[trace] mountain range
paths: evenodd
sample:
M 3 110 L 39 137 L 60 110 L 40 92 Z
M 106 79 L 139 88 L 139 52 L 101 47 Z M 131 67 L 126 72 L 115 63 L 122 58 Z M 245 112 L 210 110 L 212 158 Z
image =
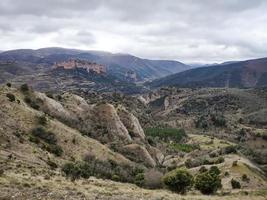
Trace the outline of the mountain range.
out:
M 48 69 L 56 62 L 60 62 L 65 61 L 71 59 L 80 59 L 98 63 L 104 65 L 107 69 L 109 73 L 121 78 L 123 78 L 126 73 L 130 71 L 136 73 L 137 80 L 140 81 L 148 80 L 161 77 L 182 71 L 186 70 L 191 68 L 191 67 L 180 62 L 167 60 L 155 60 L 143 59 L 132 55 L 126 54 L 115 54 L 107 52 L 99 51 L 89 51 L 74 49 L 68 49 L 53 47 L 55 48 L 44 48 L 35 50 L 29 49 L 21 49 L 2 52 L 0 55 L 0 62 L 4 62 L 7 61 L 19 63 L 23 66 L 29 65 L 30 69 L 33 65 L 43 66 L 43 69 Z

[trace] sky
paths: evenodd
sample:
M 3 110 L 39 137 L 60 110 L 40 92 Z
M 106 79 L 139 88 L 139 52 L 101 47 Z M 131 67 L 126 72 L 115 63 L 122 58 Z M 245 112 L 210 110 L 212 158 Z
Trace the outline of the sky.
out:
M 234 60 L 242 60 L 263 57 L 267 57 L 267 0 L 0 0 L 0 49 L 5 50 L 25 48 L 36 49 L 46 47 L 60 47 L 90 50 L 101 50 L 116 53 L 129 53 L 143 58 L 176 60 L 189 63 L 197 62 L 206 63 L 220 62 Z

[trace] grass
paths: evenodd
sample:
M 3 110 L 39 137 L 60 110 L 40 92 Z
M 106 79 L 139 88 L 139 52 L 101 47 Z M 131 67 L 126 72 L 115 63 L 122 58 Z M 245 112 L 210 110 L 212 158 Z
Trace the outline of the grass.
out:
M 188 135 L 191 141 L 189 142 L 194 144 L 198 144 L 200 145 L 200 149 L 205 150 L 213 149 L 222 148 L 233 145 L 235 145 L 235 144 L 224 140 L 218 139 L 218 138 L 205 135 L 201 135 L 191 134 Z
M 182 151 L 188 153 L 198 148 L 196 145 L 190 144 L 185 144 L 173 143 L 169 145 L 170 148 L 177 151 Z

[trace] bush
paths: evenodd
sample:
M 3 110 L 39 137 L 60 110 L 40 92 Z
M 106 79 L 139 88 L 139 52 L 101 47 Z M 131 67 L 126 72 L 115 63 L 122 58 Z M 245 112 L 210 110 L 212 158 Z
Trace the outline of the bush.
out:
M 52 168 L 50 169 L 56 169 L 58 167 L 56 163 L 50 160 L 49 159 L 46 163 Z
M 201 166 L 201 168 L 199 170 L 200 173 L 203 173 L 208 171 L 206 167 L 205 166 Z
M 38 127 L 32 130 L 32 135 L 40 139 L 41 139 L 50 144 L 56 144 L 57 140 L 54 133 L 50 132 L 48 132 L 42 127 Z
M 236 153 L 237 153 L 236 147 L 232 145 L 225 147 L 224 150 L 225 154 Z
M 225 177 L 228 177 L 230 175 L 228 171 L 227 170 L 224 174 Z
M 25 97 L 24 100 L 26 103 L 34 109 L 39 110 L 40 106 L 34 101 L 32 101 L 30 97 Z
M 211 166 L 210 170 L 209 168 L 209 173 L 216 176 L 219 176 L 221 172 L 219 168 L 216 166 Z
M 144 181 L 145 183 L 144 178 L 144 173 L 140 173 L 136 174 L 134 181 L 135 184 L 141 187 L 144 186 Z
M 233 189 L 240 189 L 241 187 L 241 185 L 237 180 L 233 179 L 231 181 L 231 185 Z
M 11 93 L 7 93 L 6 96 L 9 100 L 9 101 L 14 102 L 15 100 L 15 96 Z
M 47 125 L 48 120 L 47 119 L 45 115 L 41 115 L 43 116 L 38 117 L 38 122 L 39 124 L 44 126 Z
M 121 166 L 119 165 L 113 161 L 104 161 L 98 160 L 93 156 L 86 156 L 86 161 L 82 161 L 66 163 L 67 164 L 63 165 L 62 170 L 65 174 L 66 176 L 71 178 L 73 180 L 80 178 L 89 178 L 90 176 L 94 176 L 98 178 L 109 179 L 111 179 L 117 181 L 134 183 L 138 184 L 142 186 L 143 175 L 140 175 L 145 171 L 138 169 L 140 168 L 134 168 L 130 166 L 125 166 L 127 165 Z
M 162 186 L 161 178 L 162 179 L 163 175 L 162 173 L 154 169 L 152 169 L 148 171 L 144 174 L 145 176 L 145 186 L 151 189 L 161 188 Z
M 225 161 L 223 157 L 219 157 L 218 159 L 214 161 L 214 164 L 219 164 L 224 162 Z
M 23 84 L 20 86 L 20 90 L 24 93 L 29 91 L 29 86 L 27 84 Z
M 56 155 L 57 156 L 61 156 L 63 153 L 63 149 L 61 148 L 62 147 L 56 144 L 51 144 L 53 145 L 47 145 L 46 148 L 47 151 Z
M 250 180 L 249 177 L 245 174 L 243 174 L 242 177 L 242 181 L 247 182 L 251 181 Z
M 223 115 L 219 116 L 213 115 L 211 116 L 211 120 L 212 120 L 214 125 L 218 127 L 225 127 L 226 125 L 226 121 Z
M 220 177 L 209 171 L 210 172 L 206 172 L 198 174 L 195 179 L 195 187 L 196 189 L 201 191 L 201 193 L 206 194 L 212 194 L 216 192 L 221 186 L 221 181 Z
M 120 177 L 118 175 L 114 174 L 113 176 L 112 174 L 111 180 L 119 182 L 117 181 L 120 181 Z
M 40 145 L 42 145 L 41 147 L 49 152 L 54 154 L 57 156 L 61 156 L 63 153 L 63 149 L 58 145 L 57 144 L 57 140 L 55 134 L 51 132 L 46 131 L 43 127 L 38 127 L 33 129 L 29 139 L 30 141 L 39 144 L 37 143 L 41 143 Z M 42 140 L 42 143 L 41 142 Z
M 4 175 L 4 170 L 0 168 L 0 177 Z
M 163 177 L 163 182 L 169 189 L 178 193 L 184 194 L 189 189 L 190 189 L 193 184 L 193 177 L 188 171 L 184 170 L 177 169 L 170 172 Z
M 7 82 L 9 83 L 6 83 L 7 88 L 8 87 L 11 87 L 11 83 Z
M 232 166 L 233 167 L 237 166 L 237 161 L 233 161 Z
M 62 170 L 66 175 L 67 177 L 71 177 L 72 181 L 73 180 L 80 178 L 81 174 L 81 170 L 80 170 L 79 166 L 74 163 L 67 163 L 63 165 Z

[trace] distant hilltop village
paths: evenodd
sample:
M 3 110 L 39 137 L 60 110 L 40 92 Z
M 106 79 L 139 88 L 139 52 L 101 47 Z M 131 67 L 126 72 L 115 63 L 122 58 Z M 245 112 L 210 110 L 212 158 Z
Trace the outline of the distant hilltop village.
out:
M 77 59 L 70 59 L 70 60 L 57 63 L 57 61 L 54 65 L 55 68 L 62 67 L 65 69 L 70 69 L 79 68 L 86 69 L 88 73 L 90 72 L 94 72 L 98 74 L 106 73 L 106 67 L 102 65 L 99 64 L 86 61 Z

